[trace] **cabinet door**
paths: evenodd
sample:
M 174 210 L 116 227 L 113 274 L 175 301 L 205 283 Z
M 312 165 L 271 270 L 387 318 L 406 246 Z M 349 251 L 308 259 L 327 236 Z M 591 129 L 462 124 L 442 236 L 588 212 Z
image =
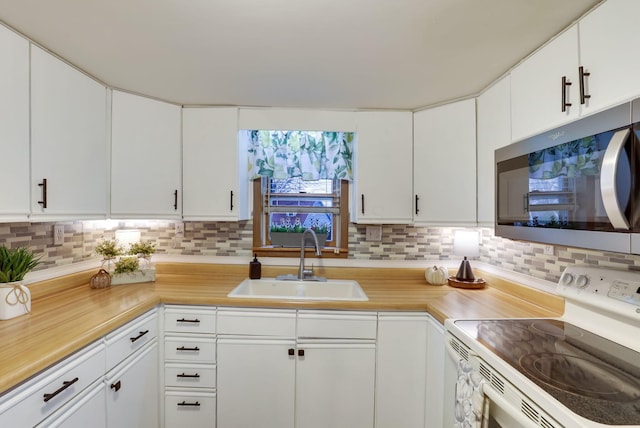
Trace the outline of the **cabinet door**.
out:
M 375 424 L 376 428 L 394 428 L 398 427 L 409 428 L 425 428 L 425 418 L 426 365 L 427 342 L 427 314 L 380 313 L 378 323 L 377 355 L 376 372 L 376 392 L 375 405 L 376 411 Z
M 510 90 L 510 77 L 508 76 L 498 82 L 477 99 L 477 206 L 478 226 L 484 226 L 493 227 L 495 222 L 495 194 L 496 190 L 495 181 L 495 149 L 508 145 L 511 141 Z
M 222 338 L 218 340 L 217 354 L 218 368 L 217 400 L 218 426 L 226 428 L 244 428 L 251 427 L 274 428 L 294 428 L 295 356 L 291 354 L 295 347 L 295 340 L 244 339 Z
M 31 208 L 33 216 L 43 219 L 47 217 L 84 218 L 105 218 L 107 214 L 108 188 L 108 150 L 106 128 L 107 119 L 106 110 L 106 87 L 32 44 L 31 52 Z
M 542 48 L 515 68 L 511 73 L 512 141 L 517 141 L 568 122 L 578 117 L 579 111 L 578 50 L 578 27 L 574 25 Z M 572 105 L 566 107 L 566 111 L 562 112 L 562 94 L 564 90 L 566 97 L 566 101 Z M 563 75 L 570 82 L 570 86 L 563 87 L 562 82 Z
M 82 392 L 70 402 L 37 426 L 38 428 L 42 427 L 53 428 L 106 428 L 105 390 L 103 382 L 99 381 L 93 386 Z
M 158 349 L 157 342 L 154 341 L 127 359 L 123 363 L 107 374 L 105 387 L 107 394 L 107 428 L 122 428 L 157 427 L 159 422 L 159 384 Z
M 296 353 L 298 360 L 296 366 L 296 428 L 372 428 L 374 420 L 375 343 L 341 343 L 337 341 L 299 343 Z
M 640 81 L 638 77 L 640 70 L 640 59 L 637 55 L 633 54 L 637 48 L 637 18 L 640 14 L 640 2 L 633 0 L 616 0 L 601 3 L 598 7 L 579 22 L 580 44 L 580 63 L 590 75 L 585 78 L 586 92 L 591 96 L 582 107 L 584 113 L 591 113 L 622 102 L 640 95 Z
M 115 218 L 138 218 L 142 217 L 177 218 L 181 217 L 181 110 L 179 106 L 113 90 L 112 111 L 111 191 L 111 216 Z
M 29 46 L 28 41 L 0 24 L 0 50 L 2 57 L 0 64 L 0 116 L 1 120 L 0 133 L 0 153 L 2 153 L 2 167 L 0 167 L 0 182 L 12 184 L 0 186 L 0 220 L 25 220 L 30 213 L 29 190 Z
M 182 110 L 183 120 L 183 215 L 186 220 L 211 220 L 224 221 L 249 219 L 247 192 L 249 184 L 247 174 L 247 145 L 238 139 L 238 108 L 186 108 Z
M 412 153 L 412 114 L 408 112 L 359 112 L 357 116 L 357 138 L 355 180 L 353 188 L 354 203 L 351 209 L 352 221 L 362 223 L 407 224 L 411 222 L 412 199 L 411 195 L 412 183 L 411 165 Z
M 446 403 L 443 397 L 445 389 L 445 352 L 444 335 L 444 327 L 436 320 L 429 316 L 428 323 L 427 369 L 427 384 L 425 416 L 428 423 L 426 426 L 438 427 L 443 426 L 443 410 L 445 405 L 450 404 L 452 414 L 453 407 L 452 403 Z M 445 426 L 453 426 L 451 424 Z
M 476 225 L 476 150 L 475 99 L 470 99 L 414 113 L 414 192 L 417 199 L 413 219 L 415 223 L 430 225 Z

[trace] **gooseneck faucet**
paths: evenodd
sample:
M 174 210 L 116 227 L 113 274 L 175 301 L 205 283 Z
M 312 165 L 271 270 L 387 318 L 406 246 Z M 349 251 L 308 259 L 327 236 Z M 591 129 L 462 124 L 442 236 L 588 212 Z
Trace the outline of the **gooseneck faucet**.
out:
M 302 234 L 300 248 L 300 261 L 298 273 L 298 279 L 303 280 L 309 278 L 313 276 L 313 269 L 305 269 L 305 254 L 306 240 L 307 234 L 311 234 L 312 238 L 313 238 L 315 251 L 316 256 L 321 256 L 321 251 L 317 236 L 315 232 L 311 229 L 306 229 Z

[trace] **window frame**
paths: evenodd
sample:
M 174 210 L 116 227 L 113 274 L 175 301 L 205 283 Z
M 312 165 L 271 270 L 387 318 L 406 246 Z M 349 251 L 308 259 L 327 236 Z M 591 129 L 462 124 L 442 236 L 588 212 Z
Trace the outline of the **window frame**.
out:
M 257 178 L 253 180 L 253 243 L 252 250 L 254 254 L 263 257 L 298 257 L 300 252 L 300 247 L 274 247 L 270 245 L 262 246 L 261 236 L 268 236 L 269 228 L 268 214 L 264 209 L 264 195 L 262 191 L 261 179 Z M 340 195 L 339 218 L 336 225 L 340 230 L 336 236 L 341 242 L 336 242 L 334 246 L 326 246 L 321 249 L 322 258 L 348 258 L 348 251 L 349 201 L 349 182 L 346 180 L 339 180 Z M 305 249 L 305 257 L 317 257 L 310 246 Z

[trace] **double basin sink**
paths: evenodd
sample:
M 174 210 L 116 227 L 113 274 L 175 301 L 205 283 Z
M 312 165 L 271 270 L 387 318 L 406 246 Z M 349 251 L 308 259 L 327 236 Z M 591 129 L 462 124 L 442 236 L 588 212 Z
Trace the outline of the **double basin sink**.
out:
M 368 297 L 357 282 L 352 280 L 325 280 L 319 281 L 291 279 L 265 278 L 263 279 L 245 279 L 227 295 L 228 297 L 243 298 L 272 299 L 315 300 L 344 301 L 367 301 Z

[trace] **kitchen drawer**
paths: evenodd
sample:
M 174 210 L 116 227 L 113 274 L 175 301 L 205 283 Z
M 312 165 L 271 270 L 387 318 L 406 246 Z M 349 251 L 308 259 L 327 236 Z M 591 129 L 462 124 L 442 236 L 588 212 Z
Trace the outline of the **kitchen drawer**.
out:
M 127 357 L 157 336 L 158 332 L 158 325 L 157 310 L 155 309 L 130 322 L 111 333 L 106 336 L 107 354 L 107 371 L 115 366 Z
M 106 420 L 107 418 L 105 405 L 106 395 L 103 381 L 99 380 L 84 391 L 75 397 L 39 424 L 36 428 L 85 428 L 90 425 L 93 428 L 106 428 Z
M 166 332 L 206 333 L 213 334 L 216 332 L 216 312 L 215 308 L 196 308 L 184 306 L 166 306 L 164 314 L 164 328 Z
M 296 319 L 296 310 L 282 310 L 234 309 L 218 308 L 217 315 L 217 327 L 219 335 L 237 335 L 286 337 L 291 338 L 295 337 Z
M 59 408 L 98 379 L 104 375 L 105 359 L 105 345 L 100 341 L 93 344 L 55 365 L 41 374 L 0 398 L 0 427 L 18 426 L 23 427 L 32 427 Z
M 338 338 L 361 339 L 375 339 L 377 328 L 377 314 L 368 312 L 325 311 L 316 311 L 300 310 L 298 313 L 298 337 L 303 338 Z
M 212 392 L 196 392 L 175 390 L 169 390 L 165 392 L 165 428 L 204 427 L 211 428 L 215 428 L 216 424 L 216 394 Z M 252 411 L 248 408 L 247 411 Z
M 214 363 L 216 358 L 216 345 L 215 336 L 189 335 L 184 335 L 176 336 L 166 335 L 164 341 L 165 361 L 186 361 L 204 363 Z
M 216 387 L 216 364 L 198 364 L 176 363 L 166 363 L 164 371 L 165 375 L 165 385 L 171 387 L 185 387 L 212 388 Z

